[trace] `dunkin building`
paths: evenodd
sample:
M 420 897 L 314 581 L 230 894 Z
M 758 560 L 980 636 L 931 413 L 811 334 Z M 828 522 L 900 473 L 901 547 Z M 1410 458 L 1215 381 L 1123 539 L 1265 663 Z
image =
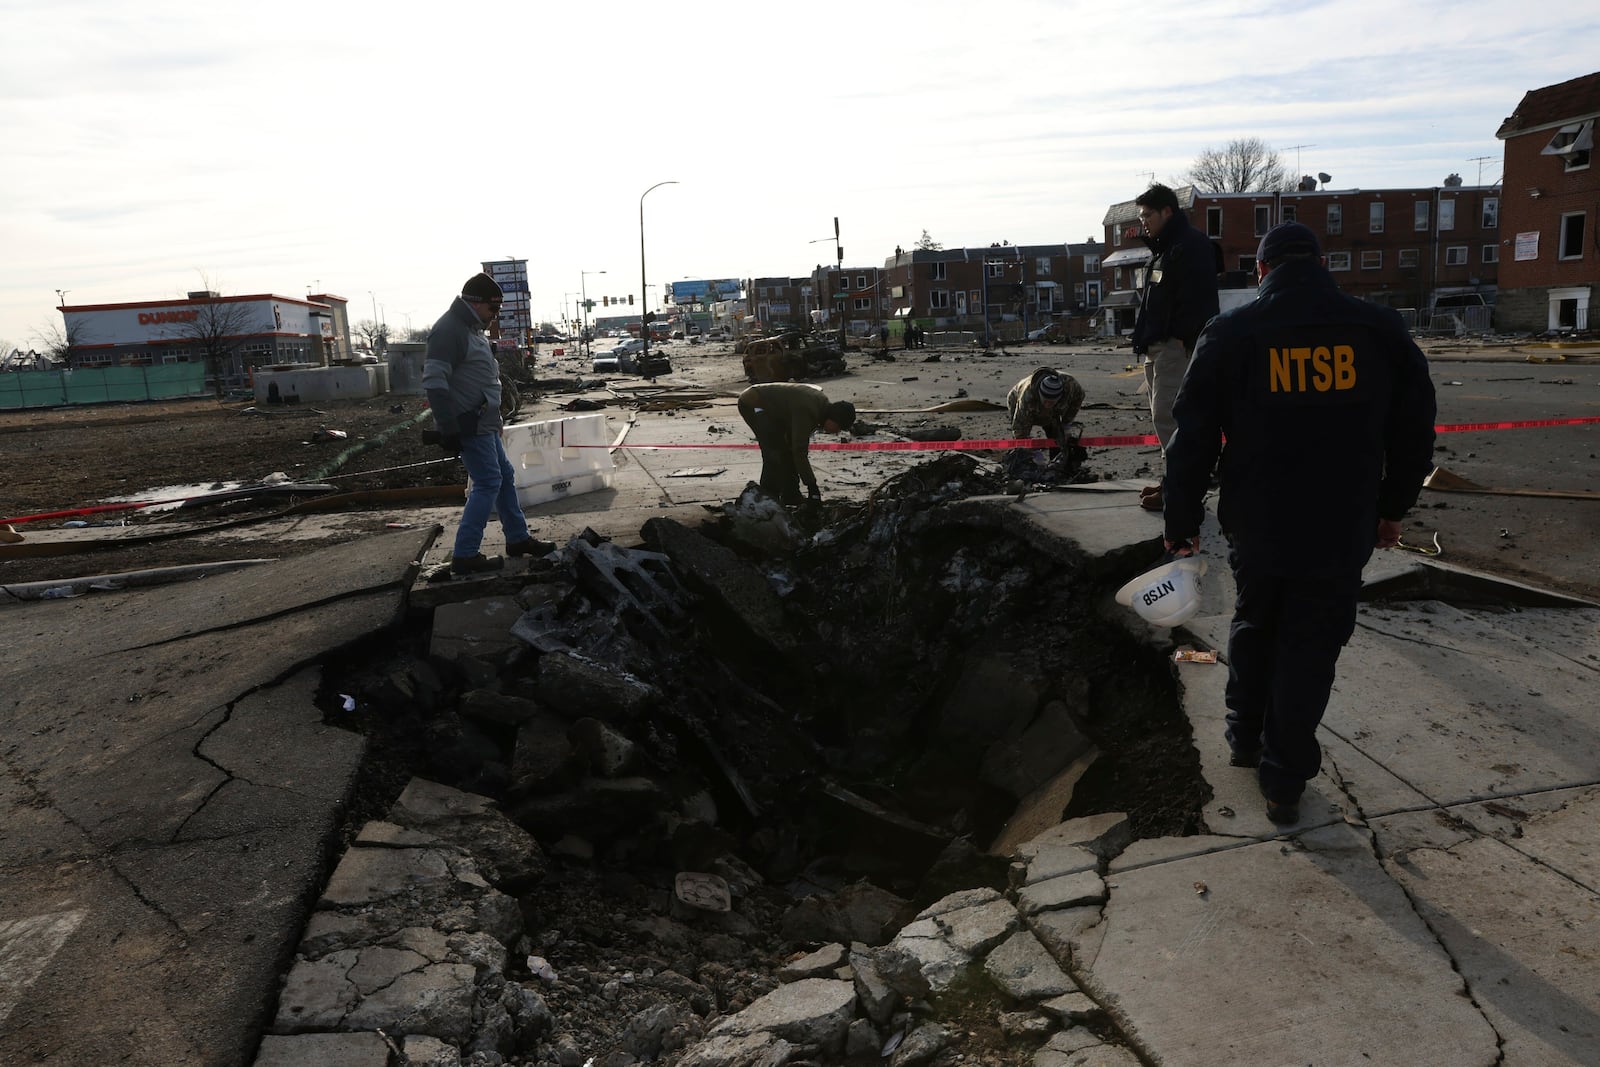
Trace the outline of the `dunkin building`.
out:
M 142 366 L 183 362 L 205 362 L 209 353 L 217 357 L 226 385 L 241 385 L 255 368 L 292 364 L 327 365 L 352 358 L 347 299 L 330 294 L 314 294 L 302 298 L 268 294 L 225 296 L 212 292 L 190 292 L 185 299 L 62 307 L 71 367 Z

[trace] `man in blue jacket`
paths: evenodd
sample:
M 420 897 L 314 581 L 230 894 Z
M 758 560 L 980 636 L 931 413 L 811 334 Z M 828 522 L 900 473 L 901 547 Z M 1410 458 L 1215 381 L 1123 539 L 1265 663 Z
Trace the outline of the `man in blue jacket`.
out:
M 480 273 L 469 279 L 447 312 L 434 325 L 428 338 L 422 380 L 442 447 L 464 463 L 471 483 L 454 544 L 450 569 L 456 575 L 480 573 L 504 567 L 501 556 L 485 556 L 479 551 L 490 512 L 499 514 L 508 556 L 544 555 L 555 548 L 554 543 L 533 539 L 518 502 L 514 469 L 502 446 L 500 406 L 501 394 L 498 363 L 483 330 L 500 312 L 502 288 L 488 274 Z
M 1146 271 L 1140 306 L 1131 340 L 1134 353 L 1142 355 L 1153 423 L 1164 454 L 1175 427 L 1171 411 L 1202 327 L 1218 312 L 1218 254 L 1205 234 L 1190 225 L 1174 191 L 1156 182 L 1134 200 L 1145 239 L 1153 254 Z M 1141 506 L 1154 511 L 1162 510 L 1162 486 L 1150 486 L 1141 492 Z
M 1398 544 L 1401 519 L 1416 500 L 1432 464 L 1436 403 L 1427 363 L 1396 311 L 1342 295 L 1323 265 L 1316 235 L 1304 225 L 1284 222 L 1264 235 L 1257 252 L 1258 296 L 1254 302 L 1219 315 L 1204 329 L 1175 405 L 1176 432 L 1167 451 L 1164 524 L 1167 549 L 1181 556 L 1196 552 L 1207 484 L 1220 454 L 1218 518 L 1228 541 L 1237 594 L 1228 645 L 1227 732 L 1234 766 L 1255 767 L 1270 819 L 1285 826 L 1299 820 L 1299 796 L 1320 768 L 1321 750 L 1314 734 L 1326 708 L 1340 651 L 1354 630 L 1362 569 L 1375 548 Z

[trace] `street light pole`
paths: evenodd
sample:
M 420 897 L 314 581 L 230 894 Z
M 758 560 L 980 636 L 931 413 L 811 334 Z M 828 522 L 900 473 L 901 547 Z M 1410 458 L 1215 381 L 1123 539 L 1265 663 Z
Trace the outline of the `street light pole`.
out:
M 600 274 L 606 274 L 605 270 L 595 271 L 580 271 L 580 294 L 582 299 L 583 317 L 582 332 L 580 336 L 580 343 L 586 353 L 592 356 L 592 344 L 589 340 L 589 329 L 587 325 L 587 312 L 589 308 L 589 304 L 586 294 L 586 278 L 589 273 Z
M 676 181 L 669 180 L 656 183 L 644 191 L 639 199 L 640 253 L 641 287 L 641 336 L 643 343 L 641 361 L 649 361 L 649 335 L 650 315 L 648 309 L 644 219 L 644 199 L 647 194 L 665 184 L 680 184 Z

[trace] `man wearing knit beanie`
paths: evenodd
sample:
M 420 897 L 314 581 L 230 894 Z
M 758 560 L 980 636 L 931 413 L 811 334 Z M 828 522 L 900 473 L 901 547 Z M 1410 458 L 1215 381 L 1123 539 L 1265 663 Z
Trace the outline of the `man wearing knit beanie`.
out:
M 462 460 L 471 483 L 453 547 L 451 569 L 456 576 L 499 570 L 504 564 L 500 556 L 485 556 L 479 550 L 490 513 L 499 515 L 508 556 L 544 555 L 556 548 L 553 543 L 533 539 L 516 496 L 515 471 L 501 443 L 499 365 L 483 330 L 499 314 L 503 291 L 490 275 L 479 273 L 466 280 L 459 296 L 433 327 L 428 339 L 422 380 L 442 447 Z
M 1007 394 L 1006 405 L 1014 440 L 1030 437 L 1035 426 L 1041 427 L 1062 455 L 1070 456 L 1071 426 L 1085 398 L 1084 390 L 1072 376 L 1047 367 L 1041 367 L 1017 382 Z

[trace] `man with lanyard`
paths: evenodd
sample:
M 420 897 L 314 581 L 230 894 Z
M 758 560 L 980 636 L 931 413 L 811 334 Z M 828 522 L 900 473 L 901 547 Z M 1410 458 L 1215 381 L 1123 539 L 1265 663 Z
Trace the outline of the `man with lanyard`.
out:
M 1202 328 L 1219 310 L 1217 253 L 1206 235 L 1190 225 L 1172 188 L 1156 182 L 1134 200 L 1145 240 L 1154 255 L 1147 268 L 1140 306 L 1131 340 L 1134 353 L 1142 356 L 1153 424 L 1164 455 L 1175 428 L 1171 410 Z M 1161 484 L 1141 490 L 1141 507 L 1159 512 L 1163 505 Z

